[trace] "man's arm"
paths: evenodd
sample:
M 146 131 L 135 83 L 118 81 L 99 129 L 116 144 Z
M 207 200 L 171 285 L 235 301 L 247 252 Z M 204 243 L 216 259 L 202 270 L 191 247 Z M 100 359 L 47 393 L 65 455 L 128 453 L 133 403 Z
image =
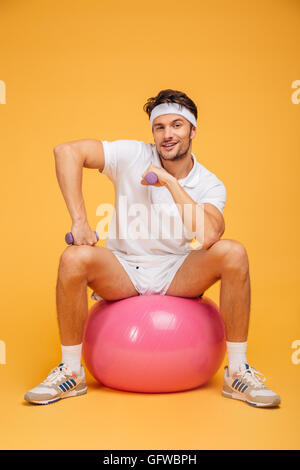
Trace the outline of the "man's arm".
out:
M 57 179 L 72 220 L 72 231 L 74 238 L 76 244 L 89 244 L 91 245 L 95 243 L 95 235 L 89 226 L 87 220 L 87 216 L 82 191 L 82 171 L 83 167 L 103 170 L 105 161 L 102 142 L 95 139 L 84 139 L 58 145 L 54 149 L 55 162 Z
M 204 249 L 207 249 L 219 240 L 225 230 L 225 222 L 222 214 L 214 205 L 209 203 L 197 204 L 184 190 L 175 178 L 171 177 L 167 182 L 166 186 L 169 190 L 176 204 L 181 208 L 180 213 L 184 224 L 191 233 L 195 233 L 195 236 Z M 184 205 L 187 205 L 190 204 L 192 209 L 193 210 L 184 212 Z M 197 218 L 197 214 L 199 218 L 200 227 L 196 227 Z M 203 226 L 201 223 L 203 213 Z
M 189 232 L 195 237 L 202 248 L 207 249 L 219 240 L 223 234 L 225 229 L 225 222 L 222 214 L 219 209 L 212 204 L 208 203 L 196 203 L 184 190 L 178 182 L 176 178 L 163 169 L 151 164 L 142 176 L 141 184 L 148 185 L 144 178 L 147 172 L 154 171 L 158 177 L 158 182 L 153 185 L 156 186 L 164 186 L 169 190 L 178 209 L 184 225 Z M 189 209 L 191 210 L 185 210 L 185 206 Z

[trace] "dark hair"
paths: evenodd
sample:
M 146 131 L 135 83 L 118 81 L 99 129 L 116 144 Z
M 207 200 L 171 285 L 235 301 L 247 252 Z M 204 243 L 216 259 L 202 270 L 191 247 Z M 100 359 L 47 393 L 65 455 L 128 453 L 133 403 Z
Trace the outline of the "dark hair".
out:
M 184 93 L 180 91 L 170 89 L 166 89 L 159 92 L 157 96 L 149 98 L 143 107 L 143 110 L 148 114 L 149 118 L 152 111 L 154 107 L 160 104 L 165 103 L 176 103 L 185 107 L 190 110 L 197 121 L 198 113 L 197 108 L 194 102 Z M 190 122 L 191 128 L 194 127 Z

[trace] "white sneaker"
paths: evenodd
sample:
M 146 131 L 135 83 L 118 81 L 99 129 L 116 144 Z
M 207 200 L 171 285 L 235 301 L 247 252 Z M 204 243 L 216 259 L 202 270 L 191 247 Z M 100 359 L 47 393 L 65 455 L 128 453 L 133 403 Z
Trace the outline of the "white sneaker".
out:
M 224 397 L 236 399 L 244 401 L 253 406 L 262 407 L 274 407 L 279 405 L 281 401 L 280 396 L 268 389 L 263 383 L 266 378 L 254 368 L 246 364 L 240 367 L 240 371 L 230 376 L 228 366 L 225 366 L 224 379 L 222 394 Z M 263 376 L 263 380 L 260 379 L 259 375 Z
M 58 367 L 52 369 L 48 376 L 41 384 L 27 392 L 24 397 L 25 400 L 31 403 L 40 404 L 49 404 L 57 401 L 61 399 L 85 394 L 87 392 L 87 388 L 85 378 L 84 368 L 81 366 L 80 375 L 75 375 L 65 363 L 61 363 Z

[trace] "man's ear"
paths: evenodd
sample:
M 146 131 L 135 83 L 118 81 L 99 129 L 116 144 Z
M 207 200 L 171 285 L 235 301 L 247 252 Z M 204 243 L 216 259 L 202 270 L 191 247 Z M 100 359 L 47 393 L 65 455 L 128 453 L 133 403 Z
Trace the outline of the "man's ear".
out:
M 194 126 L 192 126 L 190 136 L 191 140 L 192 139 L 196 136 L 197 128 Z

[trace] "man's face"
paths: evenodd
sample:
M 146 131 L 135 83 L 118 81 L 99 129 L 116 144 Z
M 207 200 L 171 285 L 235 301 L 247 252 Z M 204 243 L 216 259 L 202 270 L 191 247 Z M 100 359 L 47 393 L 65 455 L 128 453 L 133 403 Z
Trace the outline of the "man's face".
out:
M 182 116 L 177 114 L 165 114 L 154 119 L 152 128 L 155 145 L 158 153 L 162 160 L 169 161 L 173 161 L 185 158 L 190 150 L 192 140 L 196 134 L 196 129 L 193 125 L 192 129 L 189 121 Z

